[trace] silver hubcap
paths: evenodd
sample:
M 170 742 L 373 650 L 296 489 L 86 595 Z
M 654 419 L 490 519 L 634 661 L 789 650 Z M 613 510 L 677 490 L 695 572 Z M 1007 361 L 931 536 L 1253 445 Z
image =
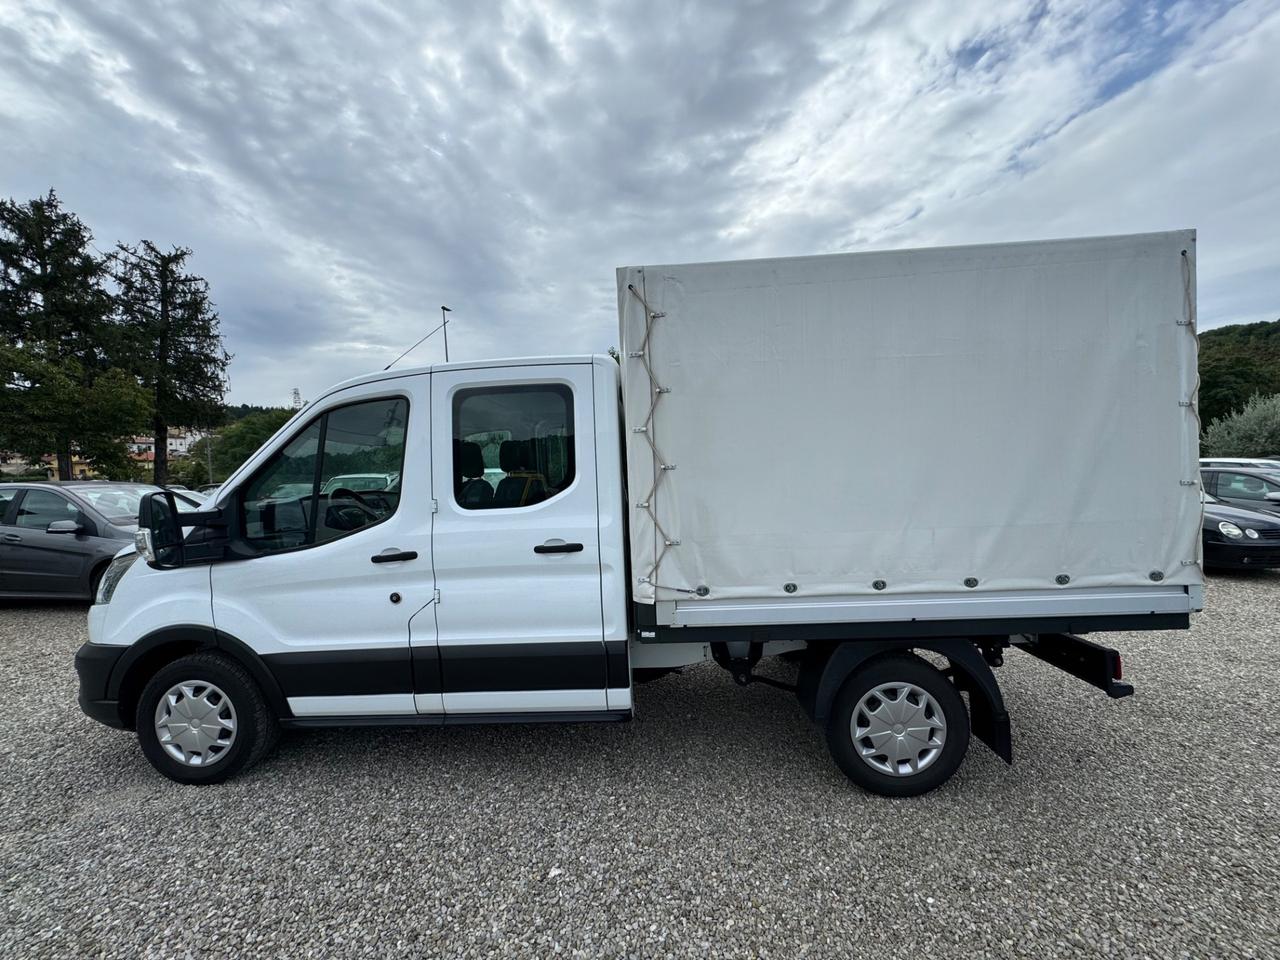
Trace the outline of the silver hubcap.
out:
M 857 752 L 862 760 L 878 772 L 899 777 L 912 776 L 928 768 L 941 754 L 946 738 L 946 720 L 941 708 L 926 691 L 912 684 L 888 683 L 873 688 L 862 697 L 853 713 L 850 724 L 851 735 Z
M 155 712 L 155 729 L 160 744 L 171 757 L 184 765 L 207 766 L 218 761 L 226 754 L 234 742 L 237 730 L 237 719 L 232 701 L 217 687 L 204 681 L 186 681 L 173 685 L 161 699 Z

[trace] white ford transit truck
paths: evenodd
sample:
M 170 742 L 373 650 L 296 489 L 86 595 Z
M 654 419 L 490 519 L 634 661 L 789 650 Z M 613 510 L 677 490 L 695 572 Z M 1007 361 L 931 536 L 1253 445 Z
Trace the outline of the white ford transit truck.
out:
M 883 795 L 921 794 L 956 771 L 972 735 L 1011 763 L 1011 726 L 993 670 L 1014 647 L 1117 698 L 1129 694 L 1118 652 L 1095 639 L 1108 631 L 1183 629 L 1201 605 L 1194 232 L 618 269 L 621 355 L 503 359 L 388 370 L 344 382 L 319 396 L 233 474 L 204 511 L 180 514 L 166 491 L 143 501 L 137 547 L 120 553 L 104 576 L 77 661 L 82 710 L 104 724 L 136 730 L 144 755 L 171 780 L 212 784 L 248 767 L 270 749 L 281 726 L 623 720 L 644 709 L 643 681 L 687 665 L 714 660 L 740 685 L 761 681 L 793 689 L 849 779 Z M 798 660 L 794 684 L 755 671 L 763 656 Z

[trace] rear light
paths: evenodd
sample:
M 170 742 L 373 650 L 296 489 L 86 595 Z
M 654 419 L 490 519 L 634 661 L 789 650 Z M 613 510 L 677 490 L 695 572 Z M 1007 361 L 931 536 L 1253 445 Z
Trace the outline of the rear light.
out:
M 1118 681 L 1123 679 L 1122 656 L 1118 653 L 1114 657 L 1113 679 Z

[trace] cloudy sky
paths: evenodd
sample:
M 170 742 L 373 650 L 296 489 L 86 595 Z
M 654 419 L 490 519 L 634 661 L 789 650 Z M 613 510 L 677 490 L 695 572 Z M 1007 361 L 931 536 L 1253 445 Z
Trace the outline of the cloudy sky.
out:
M 0 193 L 24 200 L 53 187 L 93 228 L 99 248 L 142 238 L 194 248 L 194 269 L 210 280 L 232 353 L 231 400 L 282 404 L 297 385 L 308 398 L 333 381 L 382 366 L 438 321 L 440 303 L 453 306 L 452 358 L 603 350 L 617 341 L 614 266 L 1198 227 L 1201 326 L 1280 318 L 1280 0 L 1149 2 L 666 2 L 180 3 L 157 0 L 0 0 Z M 438 336 L 405 361 L 440 359 Z

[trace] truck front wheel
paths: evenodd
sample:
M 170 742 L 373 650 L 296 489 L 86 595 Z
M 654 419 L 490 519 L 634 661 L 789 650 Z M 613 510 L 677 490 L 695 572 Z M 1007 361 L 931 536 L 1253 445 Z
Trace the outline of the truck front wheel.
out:
M 269 751 L 278 738 L 278 726 L 254 680 L 237 662 L 216 653 L 200 653 L 180 658 L 161 668 L 147 683 L 138 701 L 136 727 L 142 752 L 158 771 L 173 781 L 186 784 L 208 784 L 220 782 L 249 767 Z
M 891 654 L 869 660 L 846 679 L 835 699 L 827 720 L 826 735 L 831 754 L 844 773 L 853 781 L 871 792 L 888 796 L 913 796 L 932 790 L 950 778 L 964 758 L 969 742 L 969 722 L 964 703 L 955 687 L 933 666 L 914 654 Z

